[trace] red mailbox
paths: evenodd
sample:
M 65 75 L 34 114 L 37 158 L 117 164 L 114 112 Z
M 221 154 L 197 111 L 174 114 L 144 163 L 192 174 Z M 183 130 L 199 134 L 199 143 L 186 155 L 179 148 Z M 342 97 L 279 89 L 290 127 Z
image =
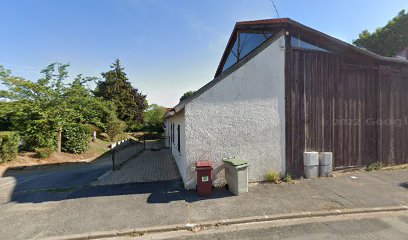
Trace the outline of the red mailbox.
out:
M 197 182 L 197 192 L 199 196 L 210 196 L 212 191 L 212 169 L 213 171 L 212 165 L 212 161 L 207 160 L 209 161 L 198 161 L 196 162 Z

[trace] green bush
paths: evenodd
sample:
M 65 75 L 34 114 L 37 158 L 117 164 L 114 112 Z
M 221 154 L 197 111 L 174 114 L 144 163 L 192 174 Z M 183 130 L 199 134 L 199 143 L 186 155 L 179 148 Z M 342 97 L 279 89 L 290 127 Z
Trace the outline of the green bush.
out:
M 54 149 L 50 147 L 46 147 L 44 148 L 37 148 L 35 149 L 35 153 L 34 157 L 39 158 L 47 158 L 51 156 L 54 151 Z
M 121 134 L 117 134 L 113 139 L 114 143 L 115 142 L 128 139 L 130 136 L 128 133 L 119 133 Z
M 290 183 L 294 183 L 292 178 L 290 174 L 288 173 L 286 173 L 285 177 L 283 179 L 284 182 Z
M 46 122 L 36 121 L 29 121 L 25 127 L 20 125 L 19 129 L 21 129 L 20 133 L 25 145 L 24 148 L 27 150 L 34 150 L 37 148 L 44 148 L 48 147 L 52 148 L 57 145 L 57 131 L 53 128 Z
M 11 132 L 7 131 L 8 132 L 0 132 L 0 162 L 5 162 L 10 161 L 15 159 L 18 153 L 18 148 L 20 140 L 20 139 L 19 135 L 15 132 Z
M 109 136 L 112 141 L 114 139 L 116 135 L 123 133 L 123 132 L 127 127 L 126 123 L 125 122 L 118 119 L 112 119 L 106 123 L 106 132 Z
M 71 124 L 64 127 L 62 133 L 62 151 L 67 152 L 78 154 L 78 153 L 82 153 L 89 149 L 89 144 L 91 137 L 90 129 L 86 126 L 82 124 Z
M 145 133 L 143 136 L 144 139 L 149 140 L 154 140 L 159 139 L 163 136 L 160 133 L 156 132 L 148 132 L 150 133 Z
M 89 131 L 91 134 L 92 136 L 94 131 L 95 131 L 98 137 L 102 132 L 101 129 L 98 127 L 94 125 L 90 124 L 84 124 L 84 126 L 86 126 L 89 130 Z
M 280 177 L 280 173 L 276 171 L 271 171 L 267 172 L 266 176 L 266 180 L 272 182 L 276 183 L 276 184 L 280 182 L 281 178 Z
M 371 163 L 367 166 L 366 170 L 369 171 L 379 170 L 383 167 L 382 162 L 378 161 Z

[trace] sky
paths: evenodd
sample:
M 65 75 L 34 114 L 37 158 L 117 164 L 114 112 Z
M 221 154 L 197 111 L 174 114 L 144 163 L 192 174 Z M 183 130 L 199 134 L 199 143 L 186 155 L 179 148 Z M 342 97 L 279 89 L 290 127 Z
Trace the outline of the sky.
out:
M 73 79 L 77 74 L 100 77 L 100 73 L 107 71 L 116 58 L 120 59 L 133 86 L 146 95 L 149 103 L 155 103 L 168 107 L 176 105 L 183 92 L 198 89 L 213 79 L 216 69 L 236 21 L 276 18 L 277 14 L 270 0 L 87 0 L 0 0 L 0 65 L 13 71 L 14 75 L 35 81 L 41 77 L 40 71 L 49 64 L 55 62 L 70 63 L 70 75 Z M 303 24 L 350 43 L 365 29 L 372 31 L 379 27 L 383 26 L 403 9 L 408 9 L 408 0 L 388 0 L 384 1 L 362 0 L 344 0 L 340 1 L 316 0 L 274 0 L 280 17 L 289 17 Z M 0 84 L 0 89 L 6 88 Z

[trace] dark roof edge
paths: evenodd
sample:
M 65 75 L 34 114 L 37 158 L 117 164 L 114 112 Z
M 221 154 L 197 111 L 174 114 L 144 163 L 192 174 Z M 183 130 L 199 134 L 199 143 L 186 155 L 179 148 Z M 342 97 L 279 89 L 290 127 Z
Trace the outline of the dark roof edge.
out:
M 375 59 L 381 61 L 403 64 L 408 64 L 408 61 L 400 58 L 382 56 L 364 49 L 351 44 L 319 31 L 310 27 L 309 27 L 289 18 L 277 18 L 273 19 L 268 19 L 237 22 L 234 27 L 222 56 L 215 73 L 215 78 L 222 73 L 222 66 L 224 61 L 227 57 L 228 51 L 233 43 L 234 36 L 239 29 L 243 27 L 252 26 L 256 27 L 265 26 L 281 26 L 283 27 L 288 26 L 292 26 L 296 28 L 304 30 L 311 33 L 330 40 L 334 43 L 355 52 Z
M 193 100 L 202 94 L 222 80 L 237 70 L 242 66 L 252 59 L 261 52 L 278 39 L 282 36 L 284 35 L 284 31 L 280 31 L 280 32 L 269 39 L 262 44 L 250 53 L 247 55 L 241 60 L 235 64 L 215 78 L 206 84 L 198 90 L 191 96 L 187 98 L 178 104 L 174 107 L 174 114 L 166 116 L 166 118 L 173 116 L 177 113 L 184 109 L 185 106 Z
M 221 74 L 224 60 L 228 57 L 230 46 L 231 48 L 234 43 L 234 37 L 238 29 L 242 27 L 251 26 L 261 25 L 272 24 L 288 24 L 290 20 L 290 18 L 277 18 L 273 19 L 268 19 L 258 20 L 244 21 L 236 22 L 236 23 L 230 36 L 221 58 L 221 59 L 217 67 L 214 78 Z
M 289 19 L 289 25 L 291 25 L 295 27 L 304 29 L 305 30 L 329 39 L 338 44 L 345 47 L 350 48 L 359 53 L 382 61 L 393 62 L 397 63 L 408 64 L 408 61 L 406 60 L 390 57 L 386 57 L 372 52 L 356 46 L 341 40 L 329 35 L 312 28 L 302 24 L 298 22 L 291 19 Z

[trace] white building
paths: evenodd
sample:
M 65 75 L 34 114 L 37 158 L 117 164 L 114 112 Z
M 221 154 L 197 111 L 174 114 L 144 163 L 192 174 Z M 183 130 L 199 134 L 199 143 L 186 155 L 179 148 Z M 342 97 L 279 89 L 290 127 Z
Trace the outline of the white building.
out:
M 200 89 L 191 97 L 178 104 L 171 113 L 166 116 L 166 134 L 171 138 L 172 152 L 186 187 L 195 189 L 195 162 L 199 160 L 213 160 L 214 164 L 213 179 L 216 186 L 222 185 L 224 181 L 223 174 L 222 159 L 229 157 L 238 157 L 249 161 L 249 177 L 250 181 L 262 180 L 267 170 L 274 170 L 284 173 L 285 169 L 284 155 L 285 129 L 284 118 L 284 84 L 285 42 L 283 32 L 279 32 L 273 35 L 261 33 L 240 33 L 240 38 L 246 38 L 238 54 L 248 54 L 236 63 L 229 59 L 230 65 L 227 70 Z
M 214 164 L 213 178 L 215 187 L 224 184 L 224 170 L 222 164 L 223 158 L 236 157 L 249 161 L 249 181 L 262 181 L 269 170 L 279 171 L 283 176 L 287 171 L 298 176 L 303 171 L 303 151 L 333 152 L 333 167 L 341 167 L 366 165 L 373 161 L 381 161 L 386 164 L 408 163 L 408 149 L 391 140 L 394 138 L 405 139 L 404 133 L 393 126 L 372 126 L 366 120 L 398 119 L 408 115 L 404 101 L 394 101 L 396 111 L 389 112 L 387 103 L 398 91 L 401 96 L 406 96 L 406 85 L 403 81 L 408 73 L 408 61 L 401 59 L 384 57 L 356 47 L 305 26 L 290 19 L 285 18 L 243 22 L 236 24 L 216 72 L 214 79 L 172 109 L 165 117 L 166 135 L 170 137 L 171 149 L 186 187 L 191 189 L 196 187 L 195 162 L 199 160 L 212 160 Z M 334 124 L 345 119 L 357 120 L 358 125 Z M 383 84 L 393 82 L 393 85 Z

